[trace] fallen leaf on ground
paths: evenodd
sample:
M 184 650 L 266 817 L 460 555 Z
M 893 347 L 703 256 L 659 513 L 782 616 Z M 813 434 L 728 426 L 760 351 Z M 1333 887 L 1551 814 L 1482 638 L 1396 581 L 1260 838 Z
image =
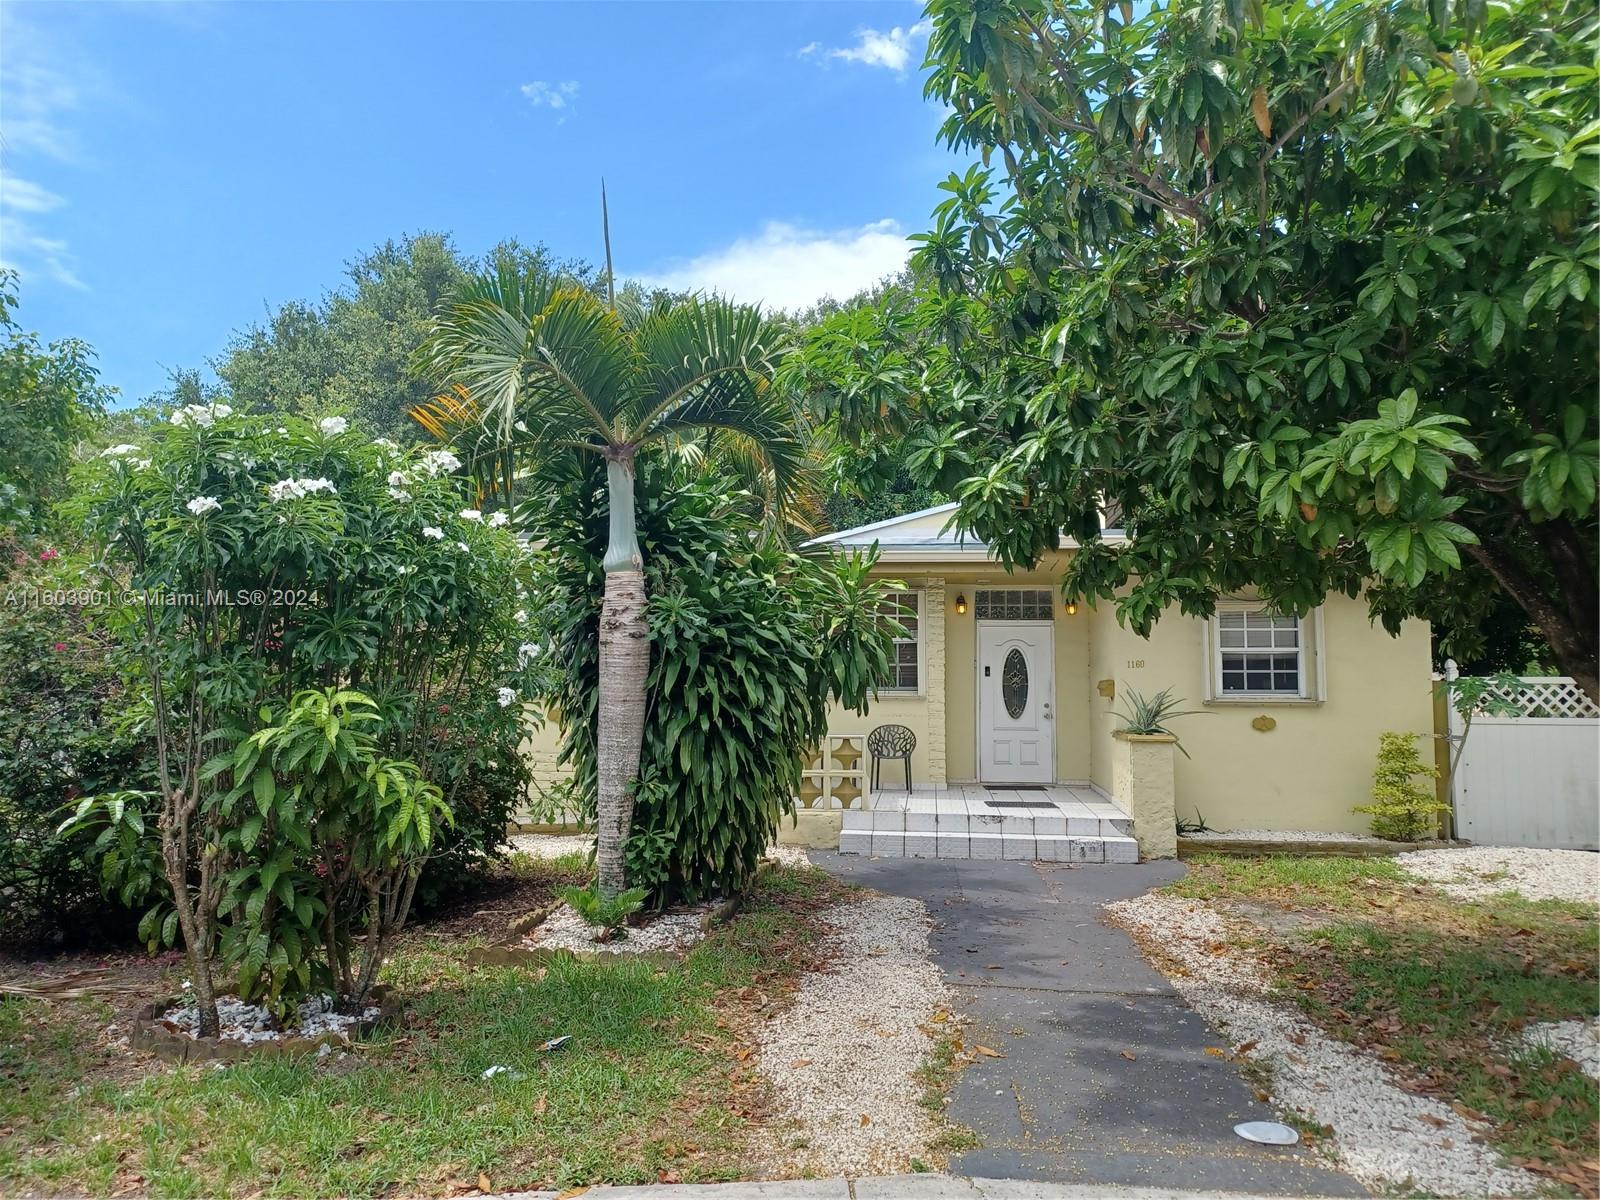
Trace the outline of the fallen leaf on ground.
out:
M 1006 1055 L 998 1051 L 983 1045 L 977 1045 L 975 1049 L 977 1053 L 988 1057 L 997 1058 L 1005 1058 Z
M 1120 1053 L 1122 1057 L 1129 1061 L 1136 1061 L 1136 1055 L 1128 1050 L 1124 1049 Z
M 811 1064 L 813 1060 L 805 1058 L 798 1058 L 791 1061 L 789 1065 L 793 1068 L 797 1069 Z
M 478 1189 L 485 1194 L 489 1194 L 493 1192 L 492 1184 L 489 1176 L 484 1172 L 480 1172 L 478 1176 L 477 1183 Z
M 1220 1058 L 1225 1056 L 1226 1051 L 1218 1047 L 1204 1047 L 1204 1053 L 1209 1056 Z
M 860 1115 L 860 1126 L 864 1128 L 871 1124 L 871 1118 L 866 1114 L 864 1113 Z

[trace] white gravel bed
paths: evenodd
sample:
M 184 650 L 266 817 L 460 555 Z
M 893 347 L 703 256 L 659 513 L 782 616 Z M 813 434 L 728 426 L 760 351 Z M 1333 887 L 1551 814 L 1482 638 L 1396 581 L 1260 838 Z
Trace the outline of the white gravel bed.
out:
M 244 1002 L 235 997 L 217 997 L 220 1039 L 248 1043 L 270 1042 L 295 1038 L 314 1038 L 327 1034 L 339 1034 L 348 1038 L 354 1027 L 379 1015 L 379 1007 L 367 1006 L 360 1014 L 346 1014 L 333 1011 L 333 999 L 327 996 L 310 997 L 298 1006 L 296 1022 L 282 1029 L 265 1007 Z M 165 1011 L 160 1019 L 192 1037 L 198 1036 L 199 1010 L 191 1003 L 185 1003 Z
M 772 859 L 780 865 L 791 867 L 807 867 L 812 865 L 805 847 L 778 843 L 774 843 L 767 849 L 765 857 Z
M 1433 883 L 1457 898 L 1476 899 L 1513 891 L 1531 900 L 1556 899 L 1600 905 L 1600 854 L 1575 850 L 1475 846 L 1460 848 L 1420 850 L 1397 855 L 1395 861 L 1411 874 Z
M 1589 1020 L 1573 1020 L 1535 1024 L 1522 1030 L 1519 1039 L 1525 1046 L 1542 1048 L 1572 1060 L 1584 1073 L 1600 1081 L 1600 1017 Z
M 1386 846 L 1395 844 L 1369 834 L 1336 832 L 1312 830 L 1239 829 L 1227 830 L 1209 830 L 1203 833 L 1187 833 L 1179 836 L 1197 841 L 1214 840 L 1245 840 L 1269 842 L 1355 842 Z
M 531 834 L 520 834 L 509 837 L 508 842 L 514 852 L 523 853 L 535 858 L 556 858 L 576 854 L 586 854 L 594 847 L 594 838 L 586 836 Z
M 1538 1195 L 1542 1177 L 1503 1163 L 1490 1147 L 1472 1142 L 1474 1131 L 1454 1110 L 1438 1099 L 1411 1094 L 1394 1084 L 1378 1059 L 1325 1034 L 1288 1007 L 1267 999 L 1267 978 L 1252 960 L 1212 949 L 1230 938 L 1231 928 L 1221 915 L 1204 903 L 1167 896 L 1148 895 L 1107 905 L 1108 917 L 1134 934 L 1155 958 L 1169 960 L 1171 980 L 1183 998 L 1215 1028 L 1225 1031 L 1235 1046 L 1254 1043 L 1247 1055 L 1270 1067 L 1274 1102 L 1333 1129 L 1329 1142 L 1341 1166 L 1377 1192 L 1404 1189 L 1451 1197 Z
M 927 911 L 919 901 L 873 895 L 831 907 L 821 917 L 830 928 L 826 943 L 834 964 L 825 972 L 806 977 L 789 1011 L 767 1023 L 758 1040 L 760 1070 L 774 1087 L 777 1116 L 763 1131 L 763 1156 L 772 1175 L 860 1176 L 908 1171 L 913 1157 L 926 1156 L 941 1127 L 919 1103 L 922 1090 L 914 1076 L 934 1044 L 923 1027 L 947 999 L 942 976 L 930 960 Z
M 650 916 L 642 927 L 628 927 L 625 935 L 602 943 L 595 940 L 602 927 L 589 925 L 570 905 L 562 904 L 524 937 L 523 945 L 532 948 L 566 949 L 575 952 L 630 953 L 686 951 L 706 936 L 701 922 L 714 905 L 704 905 L 691 909 Z

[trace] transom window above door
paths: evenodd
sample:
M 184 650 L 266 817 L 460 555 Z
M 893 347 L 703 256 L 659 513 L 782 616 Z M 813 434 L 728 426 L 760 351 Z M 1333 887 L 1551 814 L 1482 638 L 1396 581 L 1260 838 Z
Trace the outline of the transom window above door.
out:
M 1216 666 L 1219 696 L 1275 696 L 1306 697 L 1306 643 L 1305 631 L 1299 618 L 1260 610 L 1233 609 L 1218 612 L 1214 618 Z
M 981 620 L 1053 620 L 1053 590 L 1046 589 L 976 589 L 974 600 L 975 618 Z

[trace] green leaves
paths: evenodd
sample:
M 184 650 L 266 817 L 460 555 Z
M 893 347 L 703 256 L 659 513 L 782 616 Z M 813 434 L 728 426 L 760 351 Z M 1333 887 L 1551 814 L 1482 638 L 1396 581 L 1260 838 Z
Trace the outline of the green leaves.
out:
M 888 585 L 869 576 L 875 559 L 797 556 L 758 532 L 746 495 L 679 462 L 654 458 L 643 463 L 637 487 L 641 544 L 645 547 L 651 649 L 645 741 L 628 852 L 630 882 L 649 888 L 655 903 L 737 892 L 747 885 L 763 852 L 799 794 L 802 763 L 827 731 L 830 703 L 863 708 L 886 676 L 891 630 L 881 618 Z M 604 545 L 603 501 L 593 478 L 554 503 L 534 604 L 559 616 L 552 652 L 565 667 L 548 699 L 567 716 L 564 754 L 587 801 L 592 804 L 596 757 L 594 717 L 598 686 L 597 612 L 600 589 L 597 562 Z
M 1593 419 L 1592 410 L 1570 404 L 1563 414 L 1559 433 L 1540 433 L 1534 436 L 1534 445 L 1507 456 L 1505 467 L 1523 471 L 1518 493 L 1523 504 L 1538 521 L 1566 516 L 1584 520 L 1594 511 L 1596 497 L 1597 460 L 1600 456 L 1600 441 L 1588 432 Z
M 1033 565 L 1067 533 L 1083 546 L 1065 568 L 1068 592 L 1105 597 L 1141 633 L 1169 605 L 1203 612 L 1215 595 L 1248 586 L 1301 603 L 1367 588 L 1393 626 L 1401 612 L 1472 621 L 1458 590 L 1494 587 L 1481 562 L 1514 563 L 1528 612 L 1566 614 L 1560 637 L 1592 675 L 1593 542 L 1594 428 L 1567 435 L 1565 410 L 1600 392 L 1592 299 L 1600 279 L 1600 120 L 1589 11 L 1576 3 L 1441 3 L 1425 10 L 1349 0 L 1322 7 L 1264 4 L 1258 26 L 1244 6 L 1157 7 L 1122 25 L 1100 5 L 942 0 L 931 8 L 929 93 L 951 107 L 943 138 L 994 165 L 947 178 L 930 229 L 913 253 L 914 283 L 809 333 L 794 375 L 852 446 L 960 499 L 959 521 L 1009 565 Z M 1098 518 L 1107 506 L 1120 512 L 1130 543 L 1104 543 Z M 953 304 L 962 317 L 951 337 L 944 319 Z M 1538 524 L 1572 522 L 1540 541 Z

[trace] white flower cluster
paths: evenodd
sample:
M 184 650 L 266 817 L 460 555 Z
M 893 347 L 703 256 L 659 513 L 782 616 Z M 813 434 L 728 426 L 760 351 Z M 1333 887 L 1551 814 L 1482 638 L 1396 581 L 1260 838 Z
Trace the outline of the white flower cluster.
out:
M 445 537 L 442 529 L 436 526 L 423 526 L 422 533 L 424 537 L 434 540 L 441 540 Z
M 543 648 L 539 643 L 525 642 L 519 645 L 518 652 L 518 669 L 525 669 L 530 662 L 542 654 Z
M 503 527 L 509 524 L 509 517 L 504 511 L 498 511 L 490 515 L 487 522 L 490 527 Z
M 458 515 L 462 520 L 472 522 L 481 522 L 483 518 L 480 510 L 470 508 L 461 510 Z
M 218 420 L 230 416 L 234 410 L 228 404 L 217 403 L 208 405 L 202 404 L 190 404 L 174 412 L 170 418 L 170 423 L 175 426 L 192 425 L 203 428 L 209 428 Z
M 150 458 L 132 457 L 139 448 L 135 445 L 126 443 L 110 447 L 100 452 L 98 457 L 115 459 L 118 464 L 125 465 L 141 470 L 150 466 L 151 462 Z
M 417 469 L 429 477 L 435 477 L 457 471 L 463 463 L 456 456 L 444 449 L 426 452 L 417 462 Z
M 502 687 L 498 689 L 497 698 L 500 707 L 506 708 L 512 705 L 517 699 L 517 692 L 513 689 L 509 687 Z
M 460 460 L 447 450 L 428 451 L 419 458 L 411 471 L 395 470 L 390 472 L 387 477 L 389 495 L 395 500 L 408 501 L 412 498 L 409 486 L 417 477 L 433 478 L 455 471 L 462 465 Z M 393 443 L 381 440 L 377 443 L 392 447 Z
M 269 499 L 274 502 L 299 499 L 307 495 L 320 492 L 336 494 L 336 490 L 331 481 L 325 478 L 307 479 L 298 479 L 290 477 L 273 483 L 268 488 Z
M 195 516 L 202 516 L 208 513 L 219 510 L 222 506 L 218 499 L 207 496 L 197 496 L 187 503 L 186 508 Z
M 321 419 L 318 423 L 318 428 L 323 434 L 331 437 L 345 433 L 348 428 L 348 422 L 346 418 L 340 417 L 329 417 Z

